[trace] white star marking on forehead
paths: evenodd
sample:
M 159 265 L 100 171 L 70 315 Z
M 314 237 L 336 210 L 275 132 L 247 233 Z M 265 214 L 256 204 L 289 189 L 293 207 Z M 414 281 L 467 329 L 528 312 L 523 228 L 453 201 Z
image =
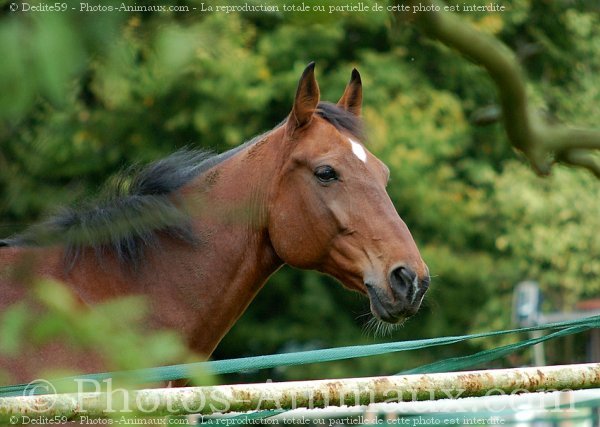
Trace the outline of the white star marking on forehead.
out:
M 350 138 L 348 138 L 349 143 L 350 142 L 352 149 L 352 151 L 362 162 L 366 163 L 367 161 L 367 154 L 365 150 L 362 146 L 362 145 L 355 141 Z

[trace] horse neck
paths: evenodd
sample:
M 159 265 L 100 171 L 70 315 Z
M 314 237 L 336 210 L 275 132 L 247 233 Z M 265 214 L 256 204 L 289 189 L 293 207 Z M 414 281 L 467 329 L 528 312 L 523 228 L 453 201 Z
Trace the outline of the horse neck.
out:
M 204 354 L 210 354 L 221 339 L 244 311 L 270 275 L 282 264 L 271 245 L 267 228 L 267 207 L 273 181 L 273 171 L 277 169 L 278 156 L 275 145 L 281 133 L 276 130 L 262 140 L 250 145 L 212 168 L 183 188 L 180 194 L 193 218 L 193 228 L 201 242 L 192 250 L 175 245 L 157 254 L 159 269 L 171 277 L 156 286 L 155 296 L 163 307 L 158 310 L 170 319 L 167 323 L 172 327 L 183 327 L 193 349 Z M 169 294 L 175 304 L 165 310 L 164 302 Z
M 218 343 L 247 307 L 266 280 L 282 263 L 271 245 L 267 228 L 267 206 L 273 183 L 273 171 L 277 171 L 280 161 L 277 144 L 284 134 L 283 128 L 273 131 L 263 139 L 242 149 L 184 186 L 176 195 L 176 200 L 183 200 L 192 217 L 192 226 L 200 241 L 196 246 L 167 237 L 160 237 L 160 245 L 148 250 L 139 268 L 132 270 L 122 266 L 114 254 L 99 257 L 92 247 L 82 250 L 73 269 L 65 269 L 63 261 L 64 250 L 60 248 L 3 248 L 0 257 L 3 265 L 16 265 L 34 255 L 37 275 L 55 278 L 66 283 L 84 303 L 92 305 L 114 297 L 132 294 L 140 294 L 146 297 L 150 306 L 149 327 L 168 327 L 182 332 L 193 350 L 201 354 L 210 355 Z M 8 282 L 0 276 L 0 292 Z

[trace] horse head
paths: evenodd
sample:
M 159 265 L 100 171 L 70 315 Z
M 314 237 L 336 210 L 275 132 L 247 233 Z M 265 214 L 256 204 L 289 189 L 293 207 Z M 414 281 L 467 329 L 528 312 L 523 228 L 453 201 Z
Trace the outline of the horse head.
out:
M 417 312 L 429 284 L 429 273 L 407 226 L 399 216 L 386 191 L 390 170 L 364 146 L 360 123 L 362 96 L 362 84 L 358 71 L 353 70 L 351 79 L 337 104 L 320 103 L 319 88 L 314 75 L 314 64 L 309 64 L 300 79 L 292 110 L 284 125 L 285 135 L 280 143 L 285 145 L 269 208 L 269 235 L 276 253 L 285 262 L 298 268 L 315 269 L 335 277 L 347 287 L 368 295 L 372 314 L 380 320 L 390 323 L 398 323 Z

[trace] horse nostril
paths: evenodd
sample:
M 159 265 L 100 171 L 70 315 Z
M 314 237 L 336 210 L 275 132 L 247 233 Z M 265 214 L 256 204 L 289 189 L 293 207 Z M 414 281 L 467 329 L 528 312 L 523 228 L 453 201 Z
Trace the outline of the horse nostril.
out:
M 390 275 L 390 283 L 392 291 L 395 297 L 405 299 L 411 300 L 415 290 L 415 280 L 417 276 L 414 271 L 407 267 L 402 266 L 393 270 Z

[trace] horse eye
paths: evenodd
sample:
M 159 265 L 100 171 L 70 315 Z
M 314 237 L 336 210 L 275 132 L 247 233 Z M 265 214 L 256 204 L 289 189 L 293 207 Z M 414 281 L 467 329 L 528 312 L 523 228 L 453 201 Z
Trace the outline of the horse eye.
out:
M 334 181 L 338 179 L 338 176 L 335 170 L 330 166 L 321 166 L 316 169 L 315 174 L 315 175 L 321 182 L 326 183 Z

